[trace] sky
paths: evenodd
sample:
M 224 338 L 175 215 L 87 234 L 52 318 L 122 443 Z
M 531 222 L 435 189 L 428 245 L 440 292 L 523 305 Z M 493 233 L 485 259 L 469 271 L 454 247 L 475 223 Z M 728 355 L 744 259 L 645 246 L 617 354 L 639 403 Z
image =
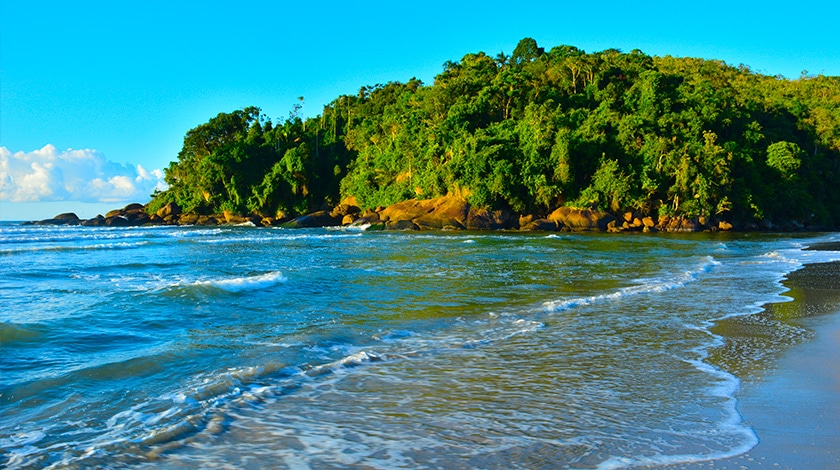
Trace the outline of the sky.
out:
M 238 2 L 206 0 L 44 1 L 0 0 L 0 220 L 36 220 L 71 211 L 86 219 L 133 202 L 148 203 L 150 192 L 163 187 L 162 170 L 177 157 L 187 131 L 219 114 L 254 105 L 275 122 L 284 119 L 303 95 L 303 116 L 320 115 L 324 105 L 343 94 L 355 94 L 361 86 L 418 78 L 430 85 L 445 63 L 475 52 L 510 54 L 520 39 L 530 37 L 547 50 L 564 43 L 591 52 L 614 48 L 627 52 L 637 48 L 650 55 L 719 59 L 733 65 L 745 64 L 757 72 L 797 79 L 804 70 L 811 74 L 840 75 L 840 1 L 786 1 L 628 2 L 605 1 L 497 2 L 292 1 Z

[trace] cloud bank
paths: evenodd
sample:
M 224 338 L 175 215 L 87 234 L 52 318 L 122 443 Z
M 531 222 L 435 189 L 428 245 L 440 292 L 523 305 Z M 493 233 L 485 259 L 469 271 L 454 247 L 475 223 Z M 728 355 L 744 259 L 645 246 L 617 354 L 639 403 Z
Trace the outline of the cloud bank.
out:
M 167 189 L 160 169 L 149 171 L 139 165 L 119 164 L 108 160 L 99 152 L 91 149 L 58 151 L 53 145 L 49 144 L 39 150 L 12 153 L 5 147 L 0 147 L 0 200 L 14 202 L 67 201 L 114 203 L 146 201 L 155 189 Z

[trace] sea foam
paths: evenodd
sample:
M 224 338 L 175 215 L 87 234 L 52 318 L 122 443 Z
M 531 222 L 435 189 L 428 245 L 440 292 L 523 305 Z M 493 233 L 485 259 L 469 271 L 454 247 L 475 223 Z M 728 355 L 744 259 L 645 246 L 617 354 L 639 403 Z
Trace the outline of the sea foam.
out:
M 260 275 L 227 279 L 219 279 L 196 281 L 186 285 L 209 288 L 214 288 L 233 293 L 258 290 L 264 289 L 285 282 L 287 279 L 282 273 L 275 271 Z
M 568 299 L 562 299 L 543 303 L 543 310 L 549 312 L 557 312 L 597 303 L 603 301 L 611 301 L 632 296 L 659 293 L 682 287 L 691 282 L 696 281 L 701 274 L 709 272 L 713 267 L 720 264 L 712 256 L 707 256 L 697 269 L 685 272 L 675 276 L 667 276 L 646 280 L 640 280 L 640 284 L 623 288 L 611 293 Z

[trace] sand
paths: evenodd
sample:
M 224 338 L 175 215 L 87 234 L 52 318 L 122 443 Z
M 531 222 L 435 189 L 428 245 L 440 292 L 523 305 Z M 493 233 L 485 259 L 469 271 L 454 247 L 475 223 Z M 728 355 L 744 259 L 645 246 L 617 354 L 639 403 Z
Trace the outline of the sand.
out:
M 758 445 L 745 454 L 731 458 L 674 467 L 695 469 L 704 468 L 729 469 L 775 468 L 798 469 L 840 469 L 840 263 L 811 264 L 789 275 L 784 285 L 791 290 L 785 294 L 794 298 L 792 303 L 766 305 L 762 315 L 808 331 L 805 339 L 796 341 L 769 356 L 770 362 L 759 368 L 742 365 L 741 388 L 737 394 L 738 408 L 745 423 L 753 428 L 760 440 Z M 743 326 L 751 321 L 743 318 L 741 328 L 729 326 L 728 331 L 739 331 L 731 339 L 724 334 L 725 341 L 737 342 L 750 329 Z M 752 329 L 754 335 L 767 334 L 766 329 Z M 826 245 L 823 249 L 837 249 Z

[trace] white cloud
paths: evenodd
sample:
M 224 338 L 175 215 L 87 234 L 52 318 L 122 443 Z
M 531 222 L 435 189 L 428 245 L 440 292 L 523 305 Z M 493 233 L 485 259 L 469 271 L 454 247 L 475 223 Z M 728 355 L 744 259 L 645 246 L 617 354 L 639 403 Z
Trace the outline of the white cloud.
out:
M 12 153 L 5 147 L 0 147 L 0 200 L 14 202 L 65 201 L 117 203 L 128 202 L 146 202 L 155 189 L 166 189 L 162 171 L 158 169 L 149 171 L 140 165 L 122 165 L 108 160 L 99 152 L 91 149 L 58 151 L 53 145 L 48 144 L 40 150 Z

